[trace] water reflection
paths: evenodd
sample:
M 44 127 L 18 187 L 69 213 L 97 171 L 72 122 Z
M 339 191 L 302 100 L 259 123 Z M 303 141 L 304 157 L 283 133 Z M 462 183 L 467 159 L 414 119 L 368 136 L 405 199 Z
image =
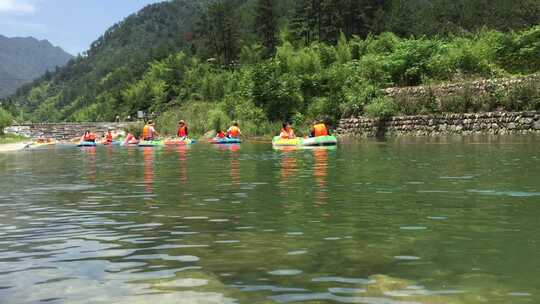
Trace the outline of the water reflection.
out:
M 233 185 L 240 185 L 241 181 L 240 168 L 240 162 L 239 155 L 240 145 L 238 144 L 230 144 L 226 145 L 220 145 L 221 147 L 219 148 L 224 149 L 229 151 L 230 167 L 231 181 Z
M 282 154 L 280 161 L 280 182 L 279 184 L 282 191 L 280 192 L 284 195 L 288 195 L 290 189 L 288 189 L 290 186 L 290 180 L 296 175 L 298 168 L 297 160 L 298 156 L 296 152 L 298 148 L 292 147 L 285 147 L 280 149 Z
M 144 180 L 146 192 L 149 194 L 152 194 L 154 190 L 153 188 L 154 184 L 154 148 L 150 147 L 144 147 L 143 150 L 144 172 Z
M 84 158 L 85 168 L 84 172 L 85 172 L 88 179 L 91 183 L 95 183 L 96 181 L 97 174 L 96 157 L 96 147 L 84 147 L 80 149 L 84 152 L 84 153 L 86 157 Z
M 327 187 L 328 165 L 328 148 L 313 148 L 312 151 L 314 158 L 315 162 L 313 168 L 313 175 L 315 182 L 316 187 L 315 194 L 315 199 L 314 201 L 316 206 L 321 206 L 327 201 L 328 197 Z
M 188 182 L 188 152 L 190 148 L 190 146 L 184 145 L 178 145 L 180 146 L 175 146 L 169 149 L 173 149 L 178 155 L 179 164 L 180 184 L 183 190 L 184 188 Z

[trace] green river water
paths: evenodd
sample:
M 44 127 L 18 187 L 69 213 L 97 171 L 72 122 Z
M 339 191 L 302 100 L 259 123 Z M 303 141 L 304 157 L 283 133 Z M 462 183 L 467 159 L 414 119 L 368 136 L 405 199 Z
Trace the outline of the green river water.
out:
M 540 303 L 540 136 L 424 139 L 402 139 L 385 142 L 367 141 L 342 142 L 337 149 L 276 151 L 268 142 L 219 147 L 201 143 L 188 148 L 90 148 L 58 147 L 0 155 L 0 303 L 356 303 L 379 304 L 444 303 Z

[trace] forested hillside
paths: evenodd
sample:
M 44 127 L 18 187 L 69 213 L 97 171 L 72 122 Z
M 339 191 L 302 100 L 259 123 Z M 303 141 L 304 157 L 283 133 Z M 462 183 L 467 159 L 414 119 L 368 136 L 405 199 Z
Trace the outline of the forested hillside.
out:
M 241 120 L 254 134 L 268 132 L 274 122 L 287 119 L 300 123 L 324 115 L 331 121 L 344 115 L 364 113 L 375 115 L 387 115 L 400 112 L 380 92 L 380 87 L 403 86 L 459 80 L 536 73 L 540 67 L 540 0 L 505 0 L 359 0 L 237 0 L 193 1 L 177 0 L 150 6 L 114 26 L 95 42 L 87 53 L 73 60 L 65 67 L 21 89 L 3 103 L 14 113 L 14 103 L 21 103 L 27 119 L 43 121 L 60 121 L 111 120 L 118 115 L 125 117 L 139 110 L 158 113 L 163 127 L 181 117 L 190 119 L 195 130 L 202 132 L 233 119 Z M 537 107 L 533 98 L 521 106 Z
M 58 47 L 55 47 L 45 40 L 41 41 L 31 37 L 25 38 L 8 38 L 0 35 L 0 98 L 15 93 L 16 89 L 23 85 L 41 76 L 47 71 L 54 71 L 57 66 L 63 66 L 73 57 Z

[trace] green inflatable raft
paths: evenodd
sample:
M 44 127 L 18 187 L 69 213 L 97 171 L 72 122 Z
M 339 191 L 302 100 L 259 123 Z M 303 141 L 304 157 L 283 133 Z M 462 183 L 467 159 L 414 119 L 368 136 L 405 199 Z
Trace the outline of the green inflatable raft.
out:
M 334 136 L 325 136 L 309 138 L 304 138 L 284 139 L 278 136 L 275 136 L 272 142 L 274 147 L 305 147 L 328 146 L 337 146 L 337 138 Z

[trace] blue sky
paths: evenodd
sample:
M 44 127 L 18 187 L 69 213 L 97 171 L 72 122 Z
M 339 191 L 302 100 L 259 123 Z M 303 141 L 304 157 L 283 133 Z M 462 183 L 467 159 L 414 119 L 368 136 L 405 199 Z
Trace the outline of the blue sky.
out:
M 115 23 L 136 12 L 147 4 L 159 2 L 164 0 L 0 0 L 0 34 L 9 37 L 25 37 L 30 36 L 40 39 L 48 39 L 54 46 L 59 46 L 68 52 L 75 55 L 88 49 L 89 45 Z

